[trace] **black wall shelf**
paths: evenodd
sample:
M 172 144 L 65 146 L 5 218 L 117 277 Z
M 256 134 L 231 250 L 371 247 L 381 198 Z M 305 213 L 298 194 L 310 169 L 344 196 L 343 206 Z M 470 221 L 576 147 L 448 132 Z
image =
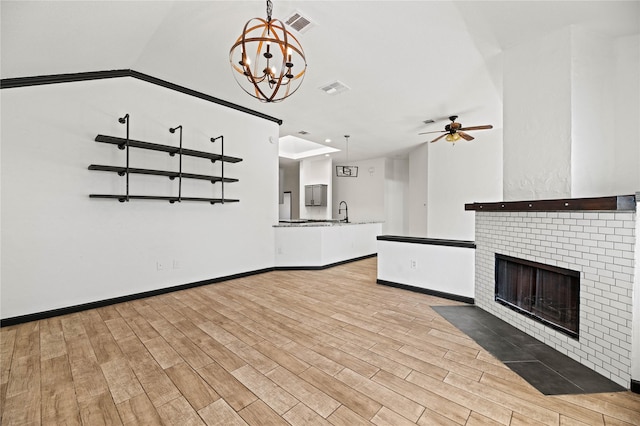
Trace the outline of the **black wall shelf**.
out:
M 138 148 L 156 151 L 166 152 L 173 156 L 174 155 L 180 153 L 181 148 L 173 146 L 157 144 L 153 143 L 134 140 L 130 139 L 128 145 L 129 147 Z M 243 160 L 240 158 L 227 156 L 201 151 L 182 148 L 182 155 L 209 159 L 213 162 L 221 160 L 230 163 L 236 163 Z M 113 144 L 117 145 L 120 149 L 124 149 L 127 144 L 127 139 L 117 137 L 101 135 L 97 135 L 94 141 L 99 142 Z
M 122 195 L 106 194 L 90 194 L 90 198 L 95 198 L 116 199 L 121 202 L 133 199 L 142 200 L 163 200 L 172 203 L 183 201 L 187 201 L 208 202 L 212 204 L 220 204 L 238 202 L 240 201 L 237 199 L 231 199 L 196 197 L 187 197 L 165 196 L 132 195 L 120 194 Z
M 236 203 L 238 199 L 225 198 L 224 193 L 225 183 L 236 183 L 238 179 L 225 177 L 224 170 L 224 163 L 240 163 L 241 158 L 224 155 L 224 137 L 220 136 L 209 139 L 214 143 L 218 140 L 222 149 L 220 154 L 183 148 L 182 141 L 182 125 L 169 129 L 170 133 L 174 133 L 179 129 L 180 143 L 179 147 L 129 139 L 129 113 L 123 117 L 118 119 L 119 122 L 127 125 L 126 138 L 98 134 L 94 141 L 115 145 L 122 150 L 126 150 L 126 166 L 118 166 L 93 164 L 88 167 L 88 170 L 113 172 L 126 177 L 126 194 L 89 194 L 90 198 L 109 199 L 116 199 L 121 202 L 133 200 L 160 200 L 172 203 L 186 201 L 206 202 L 213 204 Z M 132 195 L 130 191 L 129 174 L 137 174 L 169 177 L 170 180 L 178 179 L 178 196 L 144 195 Z M 169 153 L 170 156 L 178 156 L 179 162 L 179 171 L 174 171 L 129 167 L 130 161 L 130 148 L 136 148 Z M 182 178 L 189 179 L 205 180 L 214 184 L 220 181 L 222 195 L 218 198 L 198 197 L 182 197 Z M 221 176 L 190 173 L 182 172 L 182 156 L 188 156 L 206 159 L 213 163 L 220 161 Z
M 150 169 L 128 168 L 128 173 L 133 174 L 140 174 L 164 176 L 174 179 L 180 176 L 180 173 L 175 171 L 156 170 Z M 238 179 L 232 178 L 224 178 L 217 176 L 188 173 L 182 173 L 182 178 L 206 180 L 212 183 L 221 182 L 229 183 L 238 182 Z M 127 172 L 127 168 L 125 167 L 102 165 L 97 165 L 93 164 L 87 168 L 90 170 L 113 172 L 117 172 L 120 176 L 124 176 Z

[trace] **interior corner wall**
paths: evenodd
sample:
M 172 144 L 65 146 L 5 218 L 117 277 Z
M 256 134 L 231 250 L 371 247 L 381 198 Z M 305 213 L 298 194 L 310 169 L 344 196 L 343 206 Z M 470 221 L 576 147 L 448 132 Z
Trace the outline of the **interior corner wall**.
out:
M 70 83 L 3 89 L 1 95 L 1 189 L 2 195 L 1 228 L 1 314 L 3 319 L 52 310 L 272 267 L 274 260 L 274 239 L 273 224 L 277 223 L 278 160 L 277 145 L 268 143 L 269 137 L 277 138 L 279 129 L 276 123 L 129 77 Z M 94 139 L 97 134 L 125 137 L 125 127 L 116 120 L 126 113 L 130 113 L 130 137 L 134 139 L 178 146 L 178 135 L 169 133 L 168 128 L 182 124 L 184 147 L 218 153 L 220 147 L 210 142 L 211 137 L 224 135 L 225 154 L 244 159 L 238 164 L 225 163 L 225 176 L 238 178 L 239 182 L 225 185 L 225 198 L 237 198 L 241 202 L 213 205 L 204 202 L 124 201 L 88 198 L 91 193 L 123 193 L 125 178 L 113 173 L 87 170 L 90 164 L 125 165 L 125 152 L 110 144 L 96 143 Z M 150 195 L 175 195 L 177 182 L 158 176 L 130 175 L 131 194 Z M 178 170 L 177 158 L 163 153 L 130 148 L 131 167 Z M 183 179 L 182 196 L 220 197 L 220 183 Z M 220 162 L 184 157 L 183 168 L 195 173 L 219 174 Z
M 418 237 L 428 237 L 428 175 L 429 157 L 428 144 L 424 143 L 409 153 L 409 159 L 408 208 L 409 212 L 408 223 L 408 235 Z
M 524 200 L 558 198 L 567 198 L 571 195 L 571 28 L 564 28 L 539 39 L 531 40 L 504 51 L 503 119 L 504 127 L 503 200 Z

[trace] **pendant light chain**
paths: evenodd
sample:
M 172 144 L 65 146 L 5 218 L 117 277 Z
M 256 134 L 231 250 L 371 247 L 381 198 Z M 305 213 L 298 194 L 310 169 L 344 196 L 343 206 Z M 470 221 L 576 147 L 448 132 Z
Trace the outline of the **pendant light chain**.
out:
M 272 18 L 273 4 L 271 0 L 268 0 L 266 1 L 267 5 L 266 9 L 267 15 L 267 22 L 270 22 Z
M 350 135 L 344 135 L 344 136 L 346 139 L 346 165 L 349 166 L 349 139 Z

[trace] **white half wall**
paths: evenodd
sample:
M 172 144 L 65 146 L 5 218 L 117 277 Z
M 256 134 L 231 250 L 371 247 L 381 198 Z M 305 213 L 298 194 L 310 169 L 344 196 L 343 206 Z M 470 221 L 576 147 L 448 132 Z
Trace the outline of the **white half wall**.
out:
M 475 249 L 464 247 L 456 247 L 432 244 L 401 242 L 378 240 L 378 279 L 390 282 L 468 298 L 474 298 L 475 256 Z
M 306 267 L 325 266 L 335 263 L 375 254 L 377 249 L 376 238 L 381 232 L 381 223 L 363 223 L 359 224 L 345 224 L 326 226 L 275 226 L 275 267 Z
M 273 224 L 277 223 L 278 159 L 277 144 L 269 144 L 269 137 L 278 138 L 278 124 L 132 78 L 111 79 L 19 88 L 3 89 L 1 100 L 2 185 L 1 314 L 3 319 L 272 267 L 274 256 Z M 240 199 L 239 203 L 219 205 L 186 202 L 171 204 L 161 201 L 131 201 L 127 203 L 89 198 L 90 193 L 124 193 L 124 178 L 112 173 L 87 170 L 89 164 L 125 165 L 125 152 L 112 145 L 94 142 L 96 134 L 125 137 L 125 128 L 117 119 L 126 113 L 131 115 L 131 138 L 178 146 L 178 134 L 169 134 L 168 127 L 183 125 L 183 147 L 219 153 L 220 147 L 208 141 L 212 137 L 224 135 L 226 155 L 243 158 L 241 163 L 225 165 L 225 176 L 238 178 L 239 182 L 225 185 L 225 197 Z M 173 195 L 178 182 L 157 176 L 130 175 L 131 194 L 156 195 Z M 131 167 L 178 170 L 177 156 L 131 148 Z M 220 184 L 183 179 L 183 196 L 220 197 Z M 196 158 L 184 158 L 183 169 L 202 174 L 219 174 L 220 163 Z

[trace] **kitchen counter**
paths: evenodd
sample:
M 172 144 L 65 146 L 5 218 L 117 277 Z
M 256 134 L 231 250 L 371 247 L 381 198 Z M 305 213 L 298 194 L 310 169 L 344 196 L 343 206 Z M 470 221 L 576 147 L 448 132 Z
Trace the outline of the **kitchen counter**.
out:
M 273 227 L 320 227 L 335 226 L 356 225 L 378 223 L 382 223 L 375 221 L 358 221 L 354 222 L 352 221 L 346 222 L 341 219 L 328 219 L 324 220 L 318 219 L 293 219 L 289 220 L 282 220 L 277 224 Z
M 381 234 L 382 222 L 346 222 L 330 220 L 322 221 L 308 221 L 282 222 L 274 226 L 275 240 L 275 267 L 292 268 L 318 268 L 376 254 L 377 250 L 377 236 Z

